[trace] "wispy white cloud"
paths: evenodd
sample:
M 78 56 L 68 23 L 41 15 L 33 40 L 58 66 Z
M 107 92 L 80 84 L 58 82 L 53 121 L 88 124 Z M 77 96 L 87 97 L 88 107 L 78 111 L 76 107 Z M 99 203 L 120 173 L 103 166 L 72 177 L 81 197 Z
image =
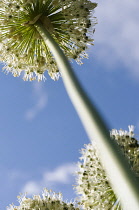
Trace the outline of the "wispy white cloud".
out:
M 25 112 L 25 119 L 29 120 L 29 121 L 34 119 L 40 111 L 44 109 L 46 107 L 47 103 L 47 96 L 45 92 L 43 91 L 43 87 L 42 83 L 41 83 L 35 82 L 37 83 L 33 83 L 33 95 L 35 98 L 35 102 L 34 106 L 29 109 Z
M 72 164 L 68 163 L 70 164 L 63 165 L 58 167 L 52 171 L 48 171 L 43 174 L 43 178 L 45 182 L 59 183 L 68 184 L 71 180 L 71 176 L 75 170 L 76 166 Z
M 138 26 L 139 20 L 139 14 L 138 16 L 139 7 L 138 0 L 126 1 L 128 0 L 122 0 L 111 1 L 113 0 L 101 1 L 98 2 L 98 6 L 95 11 L 96 11 L 95 15 L 97 16 L 98 20 L 98 25 L 96 26 L 95 41 L 96 49 L 95 47 L 95 52 L 99 60 L 108 67 L 112 68 L 120 62 L 124 64 L 127 69 L 134 75 L 139 77 L 139 73 L 138 69 L 139 63 L 139 55 L 138 51 L 139 47 L 139 40 L 138 42 L 139 32 Z
M 32 181 L 28 181 L 24 186 L 22 190 L 21 191 L 28 194 L 29 195 L 38 194 L 44 189 L 41 188 L 41 184 L 38 182 Z
M 47 170 L 42 174 L 42 178 L 41 179 L 36 181 L 32 180 L 29 180 L 29 181 L 25 183 L 24 187 L 22 188 L 22 192 L 27 192 L 29 196 L 30 195 L 40 193 L 44 187 L 51 188 L 53 185 L 53 187 L 59 184 L 70 184 L 72 181 L 73 175 L 75 172 L 77 168 L 78 167 L 74 164 L 72 163 L 69 163 L 59 166 L 53 170 Z

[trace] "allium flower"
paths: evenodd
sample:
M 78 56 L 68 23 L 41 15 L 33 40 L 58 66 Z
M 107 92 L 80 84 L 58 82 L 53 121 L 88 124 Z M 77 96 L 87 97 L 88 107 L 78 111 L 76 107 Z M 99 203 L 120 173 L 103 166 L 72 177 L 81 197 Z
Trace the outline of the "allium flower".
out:
M 74 203 L 69 203 L 63 202 L 61 193 L 55 193 L 46 189 L 43 190 L 42 196 L 38 195 L 34 195 L 32 199 L 31 198 L 27 198 L 24 194 L 23 196 L 18 196 L 18 200 L 20 204 L 19 206 L 14 206 L 13 204 L 6 208 L 9 210 L 79 210 L 79 208 L 75 207 Z
M 109 180 L 103 167 L 103 166 L 100 161 L 99 156 L 97 153 L 97 149 L 95 144 L 87 144 L 89 145 L 85 145 L 85 148 L 81 150 L 82 157 L 79 159 L 82 160 L 78 163 L 79 169 L 77 173 L 77 186 L 75 187 L 78 194 L 80 194 L 80 202 L 84 207 L 85 210 L 103 210 L 118 209 L 116 210 L 122 209 L 120 202 L 120 199 L 117 198 L 109 182 Z M 135 173 L 138 178 L 139 176 L 139 145 L 138 141 L 134 138 L 134 126 L 129 126 L 129 131 L 126 131 L 113 129 L 110 133 L 111 137 L 115 139 L 118 144 L 126 157 L 127 157 L 132 169 Z
M 44 72 L 47 70 L 52 79 L 57 80 L 60 75 L 59 70 L 56 63 L 54 58 L 50 50 L 37 30 L 35 26 L 36 22 L 40 20 L 43 25 L 49 32 L 53 38 L 58 44 L 65 54 L 70 60 L 75 59 L 77 63 L 82 64 L 81 59 L 87 57 L 86 50 L 88 45 L 93 43 L 93 39 L 90 37 L 93 33 L 93 27 L 96 22 L 95 18 L 91 17 L 91 13 L 97 5 L 96 3 L 93 3 L 89 0 L 20 0 L 2 0 L 0 3 L 0 62 L 5 63 L 4 69 L 6 73 L 11 72 L 15 76 L 19 76 L 23 71 L 24 73 L 23 80 L 30 80 L 38 79 L 38 81 L 45 79 Z

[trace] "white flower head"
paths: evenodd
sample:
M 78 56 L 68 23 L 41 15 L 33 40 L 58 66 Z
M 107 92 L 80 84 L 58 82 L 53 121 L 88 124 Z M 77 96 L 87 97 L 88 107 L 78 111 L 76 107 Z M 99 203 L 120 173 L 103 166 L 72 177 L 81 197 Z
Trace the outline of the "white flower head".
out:
M 45 80 L 44 72 L 48 70 L 48 73 L 52 79 L 57 80 L 60 75 L 59 70 L 56 63 L 54 58 L 50 50 L 37 30 L 35 25 L 39 20 L 43 25 L 49 32 L 55 41 L 57 42 L 64 53 L 70 60 L 75 59 L 81 65 L 81 59 L 88 57 L 85 52 L 88 45 L 93 43 L 92 35 L 93 27 L 96 23 L 96 19 L 93 17 L 91 17 L 92 12 L 97 5 L 96 3 L 93 3 L 89 0 L 20 0 L 2 0 L 0 3 L 0 62 L 6 63 L 4 69 L 6 73 L 11 72 L 15 76 L 19 76 L 24 71 L 24 75 L 23 79 L 32 81 L 33 80 L 38 79 L 38 81 Z
M 77 181 L 77 185 L 75 188 L 78 194 L 80 194 L 80 202 L 84 207 L 85 210 L 105 210 L 103 209 L 109 210 L 113 209 L 118 210 L 122 209 L 120 202 L 120 199 L 117 198 L 112 188 L 110 183 L 103 166 L 100 161 L 99 154 L 98 154 L 96 145 L 95 144 L 89 144 L 84 146 L 86 147 L 80 151 L 82 155 L 78 164 Z M 134 126 L 129 126 L 129 131 L 125 131 L 121 129 L 119 130 L 114 129 L 110 132 L 110 136 L 116 140 L 116 141 L 120 147 L 123 153 L 127 158 L 132 170 L 135 172 L 137 178 L 139 178 L 139 143 L 134 137 Z
M 13 204 L 8 207 L 7 206 L 7 210 L 79 210 L 79 208 L 74 206 L 77 204 L 73 203 L 68 203 L 63 201 L 62 198 L 62 194 L 60 193 L 56 193 L 50 190 L 49 192 L 47 189 L 44 189 L 42 196 L 38 195 L 34 195 L 33 198 L 27 198 L 26 195 L 24 195 L 18 196 L 18 200 L 20 205 L 18 206 L 13 205 Z

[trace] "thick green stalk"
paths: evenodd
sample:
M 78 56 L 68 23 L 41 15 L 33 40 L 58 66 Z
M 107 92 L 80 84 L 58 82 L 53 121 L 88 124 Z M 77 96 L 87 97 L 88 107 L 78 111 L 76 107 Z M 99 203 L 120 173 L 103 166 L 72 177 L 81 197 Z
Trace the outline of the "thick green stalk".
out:
M 95 140 L 97 144 L 99 151 L 101 160 L 103 164 L 110 179 L 112 185 L 117 195 L 121 200 L 122 205 L 125 210 L 132 210 L 130 209 L 139 210 L 139 202 L 138 198 L 139 192 L 139 186 L 132 171 L 131 172 L 130 167 L 127 161 L 121 153 L 119 147 L 114 140 L 110 139 L 110 134 L 96 108 L 90 101 L 86 94 L 79 83 L 67 59 L 62 51 L 54 40 L 49 33 L 42 24 L 39 20 L 35 25 L 38 31 L 44 40 L 46 44 L 50 49 L 55 58 L 56 61 L 62 75 L 63 81 L 70 98 L 81 120 L 91 141 Z

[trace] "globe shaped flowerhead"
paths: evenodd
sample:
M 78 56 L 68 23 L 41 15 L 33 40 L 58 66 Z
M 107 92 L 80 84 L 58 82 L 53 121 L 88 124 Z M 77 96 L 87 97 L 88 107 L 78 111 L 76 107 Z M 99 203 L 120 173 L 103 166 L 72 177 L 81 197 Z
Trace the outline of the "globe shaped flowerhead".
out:
M 50 190 L 49 192 L 47 189 L 44 189 L 42 196 L 38 195 L 34 195 L 33 198 L 29 198 L 24 195 L 18 196 L 18 200 L 20 205 L 18 206 L 16 206 L 13 204 L 8 207 L 7 206 L 7 210 L 79 210 L 79 208 L 74 206 L 77 204 L 73 203 L 70 203 L 64 202 L 62 198 L 62 194 L 60 193 L 56 193 Z
M 4 70 L 6 73 L 11 72 L 15 76 L 19 76 L 23 71 L 23 80 L 33 80 L 38 79 L 38 81 L 45 79 L 44 72 L 47 71 L 51 78 L 55 80 L 59 79 L 60 73 L 54 58 L 49 48 L 35 26 L 40 21 L 44 28 L 50 33 L 53 38 L 58 44 L 65 54 L 70 60 L 75 59 L 77 63 L 82 64 L 82 59 L 87 57 L 86 50 L 89 44 L 93 44 L 92 33 L 93 35 L 93 27 L 96 23 L 96 19 L 92 16 L 92 12 L 97 5 L 96 3 L 93 3 L 89 0 L 20 0 L 2 0 L 0 3 L 0 62 L 5 63 Z
M 83 209 L 92 210 L 112 209 L 119 210 L 123 210 L 120 200 L 115 193 L 111 185 L 111 184 L 104 167 L 100 160 L 100 156 L 99 155 L 97 146 L 94 140 L 93 144 L 89 144 L 84 146 L 86 147 L 82 149 L 81 152 L 82 155 L 78 164 L 77 179 L 77 184 L 75 188 L 78 194 L 80 194 L 80 202 L 83 206 Z M 115 140 L 119 146 L 123 154 L 127 159 L 131 168 L 131 169 L 135 174 L 135 175 L 138 181 L 139 177 L 139 142 L 134 136 L 134 127 L 135 126 L 132 125 L 128 126 L 129 130 L 124 130 L 120 129 L 120 130 L 113 129 L 110 133 L 111 138 Z

